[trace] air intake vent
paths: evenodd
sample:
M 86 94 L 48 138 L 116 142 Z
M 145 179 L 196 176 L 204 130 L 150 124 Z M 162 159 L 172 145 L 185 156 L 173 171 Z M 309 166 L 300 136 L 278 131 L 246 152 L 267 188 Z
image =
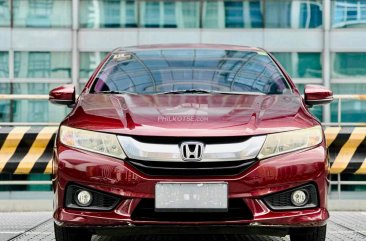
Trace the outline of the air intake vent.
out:
M 183 222 L 210 221 L 223 221 L 246 220 L 250 220 L 254 218 L 250 210 L 242 199 L 229 199 L 229 204 L 227 212 L 188 212 L 155 212 L 155 208 L 154 199 L 142 199 L 135 209 L 132 214 L 132 219 L 142 221 L 179 221 Z
M 243 172 L 254 164 L 255 160 L 236 161 L 218 162 L 163 162 L 151 161 L 133 160 L 129 159 L 128 162 L 129 163 L 138 170 L 145 174 L 155 176 L 198 176 L 203 175 L 210 176 L 237 175 Z

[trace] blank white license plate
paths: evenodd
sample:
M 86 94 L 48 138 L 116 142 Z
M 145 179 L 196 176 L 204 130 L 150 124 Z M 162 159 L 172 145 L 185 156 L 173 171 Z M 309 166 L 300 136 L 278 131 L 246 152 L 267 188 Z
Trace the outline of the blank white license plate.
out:
M 227 211 L 228 207 L 228 184 L 223 182 L 218 183 L 157 183 L 155 187 L 155 207 L 156 211 L 173 211 L 177 212 L 194 211 Z

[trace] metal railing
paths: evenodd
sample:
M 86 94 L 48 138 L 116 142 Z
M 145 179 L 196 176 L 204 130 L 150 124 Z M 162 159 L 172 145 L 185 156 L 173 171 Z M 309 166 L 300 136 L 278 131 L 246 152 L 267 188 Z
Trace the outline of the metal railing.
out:
M 360 95 L 333 95 L 335 101 L 338 101 L 337 110 L 337 122 L 325 123 L 321 123 L 325 126 L 366 126 L 366 123 L 342 123 L 342 104 L 344 100 L 353 100 L 366 101 L 366 94 Z M 0 101 L 3 100 L 48 100 L 48 95 L 23 95 L 15 94 L 17 95 L 9 94 L 0 94 Z M 338 199 L 341 199 L 341 189 L 342 185 L 357 185 L 366 186 L 366 181 L 341 181 L 341 174 L 337 174 L 337 180 L 335 181 L 331 180 L 329 190 L 331 190 L 331 186 L 337 185 L 337 189 Z M 28 181 L 0 181 L 0 185 L 50 185 L 52 181 Z M 20 126 L 29 125 L 58 125 L 59 123 L 46 123 L 41 122 L 37 123 L 13 122 L 2 122 L 1 125 L 11 126 L 15 126 L 20 125 Z
M 336 185 L 337 187 L 337 196 L 338 200 L 341 200 L 341 196 L 342 190 L 341 191 L 342 186 L 352 185 L 355 186 L 366 186 L 366 181 L 347 181 L 341 180 L 341 174 L 337 174 L 337 180 L 335 181 L 330 181 L 329 189 L 329 193 L 332 192 L 331 188 Z
M 1 180 L 0 182 L 0 186 L 9 185 L 14 185 L 12 186 L 19 185 L 48 185 L 48 186 L 52 184 L 52 181 L 41 181 L 37 180 L 33 181 L 28 180 L 16 181 L 11 181 Z
M 353 95 L 335 95 L 333 96 L 336 101 L 338 101 L 337 108 L 337 122 L 335 123 L 321 123 L 325 126 L 336 126 L 334 125 L 341 126 L 366 126 L 366 123 L 359 122 L 355 123 L 342 123 L 342 106 L 343 100 L 351 100 L 366 101 L 366 94 L 355 94 Z
M 366 126 L 366 123 L 359 122 L 355 123 L 342 123 L 342 106 L 343 100 L 353 100 L 366 101 L 366 94 L 360 95 L 361 94 L 356 94 L 354 95 L 334 95 L 334 99 L 339 102 L 337 102 L 337 121 L 335 124 L 334 122 L 328 123 L 322 123 L 323 126 L 339 126 L 337 127 L 344 126 Z M 341 199 L 341 195 L 342 191 L 341 190 L 343 185 L 348 186 L 346 185 L 366 186 L 366 181 L 342 181 L 342 178 L 340 173 L 335 175 L 337 175 L 337 180 L 335 181 L 330 180 L 329 191 L 330 193 L 331 191 L 331 187 L 335 185 L 337 186 L 337 196 L 339 200 Z
M 0 100 L 48 100 L 49 96 L 50 95 L 38 95 L 20 94 L 0 94 Z

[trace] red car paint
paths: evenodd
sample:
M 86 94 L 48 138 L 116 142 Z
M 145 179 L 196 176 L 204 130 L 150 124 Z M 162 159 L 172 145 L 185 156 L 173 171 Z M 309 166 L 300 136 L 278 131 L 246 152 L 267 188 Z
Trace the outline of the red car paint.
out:
M 132 220 L 131 213 L 142 198 L 154 198 L 154 187 L 157 182 L 166 181 L 200 182 L 225 181 L 229 184 L 229 198 L 242 198 L 253 214 L 253 220 L 194 222 L 188 224 L 246 224 L 279 225 L 291 227 L 324 225 L 329 216 L 327 209 L 327 184 L 328 167 L 326 146 L 324 141 L 316 147 L 280 155 L 259 161 L 241 174 L 233 176 L 219 176 L 179 178 L 172 176 L 157 177 L 144 174 L 128 163 L 118 159 L 65 146 L 57 139 L 54 166 L 55 177 L 54 181 L 55 197 L 54 219 L 60 224 L 67 226 L 112 226 L 132 224 L 182 224 L 182 222 L 150 221 Z M 93 79 L 104 63 L 101 63 L 78 99 L 73 110 L 61 124 L 71 127 L 128 136 L 215 137 L 253 136 L 312 127 L 320 124 L 309 112 L 301 96 L 285 72 L 289 82 L 294 90 L 292 94 L 280 95 L 159 95 L 144 96 L 124 94 L 120 95 L 89 94 Z M 123 197 L 117 208 L 111 211 L 93 211 L 69 209 L 64 206 L 65 187 L 70 183 L 75 183 L 97 190 Z M 264 196 L 302 185 L 313 182 L 317 187 L 319 198 L 319 207 L 289 211 L 273 211 L 260 199 Z M 188 45 L 189 48 L 207 48 L 247 50 L 259 49 L 236 46 L 212 45 Z M 139 49 L 168 48 L 187 48 L 187 45 L 140 46 Z M 168 119 L 174 116 L 182 116 L 183 113 L 196 113 L 182 119 Z
M 326 199 L 327 185 L 326 179 L 328 166 L 325 159 L 326 153 L 323 142 L 319 147 L 310 150 L 291 153 L 259 162 L 243 174 L 232 177 L 201 177 L 185 179 L 178 179 L 174 177 L 155 178 L 141 173 L 128 164 L 112 158 L 96 154 L 91 154 L 87 152 L 68 148 L 59 143 L 57 157 L 58 163 L 55 205 L 56 209 L 54 215 L 55 219 L 68 225 L 123 225 L 127 221 L 131 223 L 149 223 L 130 220 L 130 214 L 140 198 L 154 198 L 154 185 L 160 181 L 227 181 L 229 185 L 229 198 L 243 198 L 254 213 L 254 219 L 247 221 L 236 221 L 227 223 L 249 223 L 256 222 L 275 225 L 281 224 L 294 225 L 319 225 L 324 224 L 329 215 L 326 209 L 327 203 Z M 120 204 L 117 209 L 109 212 L 104 212 L 69 210 L 63 207 L 64 199 L 63 193 L 68 182 L 73 182 L 99 190 L 125 197 L 125 201 Z M 261 202 L 259 197 L 298 186 L 310 182 L 315 182 L 318 186 L 321 198 L 320 207 L 313 209 L 290 211 L 272 211 Z
M 311 105 L 315 103 L 319 102 L 319 100 L 325 100 L 325 101 L 329 100 L 333 100 L 333 92 L 326 88 L 326 87 L 315 85 L 307 85 L 304 92 L 304 97 L 305 103 Z
M 95 94 L 80 96 L 77 105 L 70 115 L 66 124 L 71 127 L 99 131 L 130 135 L 155 135 L 160 136 L 163 132 L 163 136 L 235 136 L 258 135 L 310 127 L 318 124 L 305 108 L 301 108 L 303 104 L 300 95 L 246 96 L 242 95 L 153 95 L 149 96 L 129 95 L 118 96 L 114 95 Z M 196 112 L 200 110 L 199 114 L 189 115 L 190 119 L 172 119 L 172 117 L 183 116 L 184 113 Z
M 65 102 L 75 102 L 75 86 L 70 84 L 71 85 L 66 85 L 58 87 L 57 87 L 50 92 L 49 95 L 49 101 L 55 104 L 62 104 Z

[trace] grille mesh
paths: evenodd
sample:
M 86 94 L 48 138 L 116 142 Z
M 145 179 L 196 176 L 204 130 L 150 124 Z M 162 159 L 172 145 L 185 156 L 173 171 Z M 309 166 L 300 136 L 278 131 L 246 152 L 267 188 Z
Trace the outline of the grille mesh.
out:
M 245 220 L 249 220 L 253 219 L 253 214 L 242 199 L 229 199 L 227 212 L 162 212 L 155 212 L 155 204 L 154 199 L 142 199 L 134 210 L 132 214 L 132 220 L 149 221 L 180 221 L 184 222 L 201 221 L 224 221 Z
M 255 160 L 236 161 L 216 162 L 168 162 L 146 161 L 128 159 L 127 162 L 140 171 L 145 174 L 155 176 L 198 176 L 202 175 L 209 176 L 237 175 L 243 172 L 254 164 Z

